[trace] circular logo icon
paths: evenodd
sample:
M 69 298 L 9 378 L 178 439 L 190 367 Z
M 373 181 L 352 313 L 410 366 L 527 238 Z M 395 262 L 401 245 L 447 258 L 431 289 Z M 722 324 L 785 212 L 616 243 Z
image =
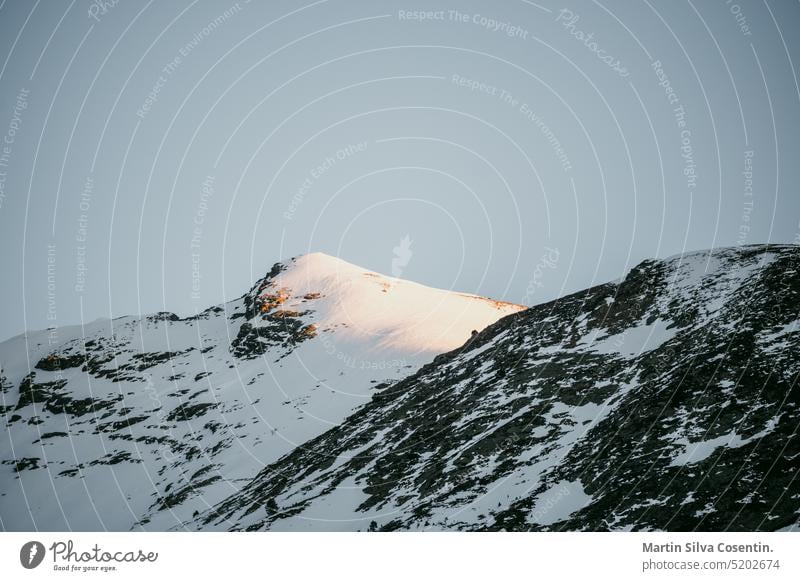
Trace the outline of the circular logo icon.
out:
M 43 544 L 37 541 L 30 541 L 23 545 L 20 551 L 20 561 L 23 567 L 27 569 L 33 569 L 40 565 L 45 556 L 45 548 Z

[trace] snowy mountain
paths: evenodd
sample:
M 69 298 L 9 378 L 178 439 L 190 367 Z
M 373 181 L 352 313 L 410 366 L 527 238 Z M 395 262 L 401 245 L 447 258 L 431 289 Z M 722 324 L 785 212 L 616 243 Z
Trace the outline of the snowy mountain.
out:
M 250 483 L 187 525 L 194 528 L 248 530 L 772 530 L 795 528 L 800 517 L 800 386 L 800 249 L 795 246 L 749 246 L 647 261 L 632 269 L 626 277 L 505 317 L 456 349 L 440 356 L 403 380 L 378 386 L 372 399 L 340 424 L 263 469 Z
M 435 289 L 370 272 L 324 254 L 310 254 L 277 264 L 242 297 L 187 318 L 168 313 L 93 322 L 87 325 L 28 333 L 0 344 L 0 410 L 6 427 L 0 439 L 0 528 L 7 530 L 95 530 L 164 529 L 179 526 L 244 487 L 263 467 L 338 424 L 372 397 L 376 384 L 384 387 L 412 373 L 441 353 L 459 347 L 476 331 L 524 307 L 465 294 Z

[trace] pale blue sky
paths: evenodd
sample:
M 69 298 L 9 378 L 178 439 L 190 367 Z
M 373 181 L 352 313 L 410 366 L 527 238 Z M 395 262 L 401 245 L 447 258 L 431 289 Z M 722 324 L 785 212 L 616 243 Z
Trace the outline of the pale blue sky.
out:
M 800 92 L 791 62 L 800 63 L 800 4 L 773 1 L 709 2 L 429 2 L 121 2 L 102 11 L 97 3 L 6 1 L 0 11 L 0 139 L 11 139 L 0 152 L 0 216 L 2 284 L 0 340 L 31 329 L 162 309 L 185 315 L 240 295 L 277 260 L 310 251 L 322 251 L 390 275 L 394 249 L 406 235 L 411 241 L 409 258 L 400 275 L 422 283 L 532 304 L 618 277 L 641 259 L 736 243 L 793 242 L 800 236 L 798 121 Z

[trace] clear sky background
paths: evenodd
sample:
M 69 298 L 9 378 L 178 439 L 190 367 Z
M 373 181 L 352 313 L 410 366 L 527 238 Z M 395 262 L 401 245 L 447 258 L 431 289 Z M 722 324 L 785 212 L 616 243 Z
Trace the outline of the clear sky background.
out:
M 763 1 L 528 2 L 240 1 L 111 2 L 6 0 L 0 4 L 0 269 L 0 340 L 30 329 L 161 310 L 187 315 L 241 295 L 278 260 L 314 250 L 390 275 L 397 248 L 407 236 L 400 276 L 426 284 L 533 305 L 620 276 L 642 259 L 713 247 L 799 241 L 800 93 L 794 64 L 800 63 L 800 3 Z

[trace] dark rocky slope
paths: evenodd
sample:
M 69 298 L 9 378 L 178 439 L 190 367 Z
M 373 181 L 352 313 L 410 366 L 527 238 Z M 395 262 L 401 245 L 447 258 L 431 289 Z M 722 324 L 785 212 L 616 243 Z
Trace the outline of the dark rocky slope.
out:
M 795 246 L 748 246 L 641 263 L 620 282 L 604 284 L 507 317 L 481 332 L 462 348 L 440 356 L 407 379 L 384 388 L 346 421 L 262 470 L 248 485 L 194 521 L 195 528 L 349 530 L 446 529 L 458 530 L 776 530 L 794 525 L 800 517 L 800 419 L 798 377 L 800 370 L 800 250 Z

